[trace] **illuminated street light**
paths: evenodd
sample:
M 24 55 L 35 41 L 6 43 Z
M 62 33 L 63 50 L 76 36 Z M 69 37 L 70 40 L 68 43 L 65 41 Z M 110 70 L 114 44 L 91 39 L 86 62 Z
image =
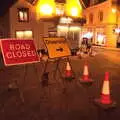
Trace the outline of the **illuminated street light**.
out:
M 36 2 L 36 7 L 37 17 L 38 19 L 45 18 L 53 18 L 57 16 L 58 13 L 58 15 L 63 15 L 62 12 L 61 14 L 59 10 L 59 14 L 57 8 L 56 9 L 56 4 L 54 0 L 38 0 L 37 4 Z M 65 16 L 67 16 L 75 18 L 81 18 L 82 16 L 82 7 L 79 1 L 80 0 L 66 0 L 65 7 Z M 57 14 L 55 13 L 57 12 Z
M 115 13 L 117 12 L 117 9 L 116 8 L 112 8 L 112 12 Z
M 74 17 L 78 16 L 78 12 L 77 7 L 76 9 L 75 7 L 71 9 L 71 15 Z
M 78 17 L 82 17 L 82 6 L 80 4 L 79 0 L 66 0 L 66 8 L 65 9 L 67 17 L 68 16 L 78 18 Z
M 54 17 L 56 13 L 56 8 L 55 1 L 53 0 L 38 0 L 37 4 L 36 5 L 36 10 L 38 19 L 41 18 L 45 18 Z

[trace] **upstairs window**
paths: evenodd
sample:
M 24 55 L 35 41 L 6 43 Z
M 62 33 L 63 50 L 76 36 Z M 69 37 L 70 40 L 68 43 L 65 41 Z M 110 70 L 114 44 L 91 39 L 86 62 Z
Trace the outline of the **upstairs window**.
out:
M 89 23 L 91 23 L 92 25 L 93 21 L 93 15 L 92 12 L 89 16 Z
M 103 12 L 101 10 L 98 15 L 99 21 L 102 22 L 103 20 Z
M 29 9 L 27 8 L 18 8 L 18 21 L 21 22 L 28 22 L 29 20 Z

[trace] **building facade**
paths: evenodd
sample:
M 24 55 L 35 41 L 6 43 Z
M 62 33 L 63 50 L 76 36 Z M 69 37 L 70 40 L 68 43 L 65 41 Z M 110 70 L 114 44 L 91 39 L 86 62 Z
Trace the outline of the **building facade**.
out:
M 38 0 L 16 0 L 16 1 L 8 10 L 4 15 L 0 16 L 0 38 L 9 38 L 28 39 L 33 39 L 35 43 L 37 49 L 40 49 L 45 48 L 44 42 L 43 41 L 43 37 L 54 36 L 63 36 L 68 40 L 68 44 L 69 42 L 71 48 L 75 48 L 79 47 L 80 43 L 81 35 L 81 25 L 77 23 L 66 23 L 65 21 L 63 22 L 57 23 L 58 25 L 54 24 L 56 23 L 52 21 L 45 21 L 37 18 L 36 10 L 35 5 L 37 1 Z M 65 0 L 55 0 L 56 4 L 56 14 L 62 18 L 62 16 L 65 16 Z M 67 17 L 66 18 L 67 20 Z
M 98 45 L 100 45 L 110 47 L 119 47 L 120 39 L 120 7 L 119 0 L 103 0 L 103 2 L 99 2 L 99 0 L 91 0 L 90 2 L 90 6 L 83 11 L 83 14 L 87 21 L 85 25 L 82 30 L 82 37 L 87 37 L 92 40 L 93 44 Z
M 0 17 L 0 38 L 10 38 L 27 39 L 33 39 L 36 47 L 38 49 L 46 48 L 45 47 L 43 40 L 43 36 L 44 37 L 48 36 L 48 31 L 49 27 L 55 26 L 53 25 L 55 24 L 48 22 L 44 22 L 36 18 L 36 11 L 34 5 L 32 4 L 33 2 L 32 0 L 31 4 L 29 0 L 16 0 L 16 2 L 1 16 Z

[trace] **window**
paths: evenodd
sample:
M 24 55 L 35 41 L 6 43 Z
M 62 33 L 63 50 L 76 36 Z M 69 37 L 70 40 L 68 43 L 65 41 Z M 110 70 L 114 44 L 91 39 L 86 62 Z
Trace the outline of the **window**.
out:
M 18 21 L 21 22 L 28 22 L 29 20 L 29 15 L 28 17 L 29 13 L 28 14 L 29 9 L 27 8 L 18 8 Z
M 103 12 L 101 10 L 98 14 L 99 21 L 102 22 L 103 20 Z
M 32 39 L 33 38 L 33 34 L 31 30 L 28 30 L 24 31 L 16 31 L 16 38 L 25 39 Z
M 93 15 L 92 12 L 89 16 L 89 23 L 93 23 Z
M 64 5 L 65 4 L 59 3 L 57 3 L 56 6 L 56 15 L 59 16 L 63 16 L 64 14 L 64 8 L 65 10 Z

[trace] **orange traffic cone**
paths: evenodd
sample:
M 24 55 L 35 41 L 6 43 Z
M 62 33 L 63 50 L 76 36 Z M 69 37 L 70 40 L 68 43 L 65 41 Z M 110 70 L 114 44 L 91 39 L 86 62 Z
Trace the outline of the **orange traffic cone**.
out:
M 95 99 L 95 102 L 100 106 L 106 109 L 109 108 L 110 108 L 115 106 L 115 102 L 112 101 L 110 94 L 109 80 L 109 74 L 107 71 L 105 74 L 105 79 L 104 79 L 102 91 L 100 99 Z
M 65 74 L 65 79 L 70 80 L 74 79 L 73 78 L 71 67 L 69 62 L 67 62 L 67 64 Z
M 80 77 L 80 82 L 83 83 L 92 83 L 94 81 L 89 77 L 88 66 L 89 65 L 85 64 L 84 67 L 83 75 L 81 79 Z

